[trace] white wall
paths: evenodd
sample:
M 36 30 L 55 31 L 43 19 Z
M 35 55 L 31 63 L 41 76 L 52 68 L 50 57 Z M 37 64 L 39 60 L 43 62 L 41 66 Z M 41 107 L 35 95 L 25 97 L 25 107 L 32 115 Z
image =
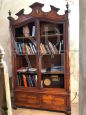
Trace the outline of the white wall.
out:
M 62 10 L 58 13 L 64 13 L 64 10 L 67 8 L 65 7 L 66 3 L 65 0 L 49 0 L 51 1 L 45 0 L 0 0 L 0 45 L 2 45 L 5 50 L 6 53 L 5 58 L 5 59 L 7 63 L 9 71 L 9 75 L 12 76 L 12 72 L 11 57 L 11 48 L 10 39 L 9 26 L 9 22 L 7 18 L 8 16 L 8 11 L 11 10 L 12 14 L 13 17 L 18 18 L 15 15 L 17 12 L 23 8 L 25 9 L 25 13 L 28 13 L 32 10 L 29 8 L 29 4 L 30 5 L 35 2 L 40 2 L 45 4 L 44 8 L 42 9 L 45 11 L 49 11 L 50 9 L 49 5 L 51 5 L 51 4 L 55 6 L 56 7 L 58 7 Z M 80 1 L 76 0 L 70 0 L 74 2 L 69 2 L 71 11 L 69 16 L 70 22 L 70 37 L 69 35 L 70 39 L 70 58 L 71 74 L 71 88 L 72 100 L 74 96 L 76 91 L 78 92 L 78 88 L 79 76 L 78 71 L 79 73 L 78 66 L 79 66 L 78 63 L 78 52 L 79 36 L 78 31 L 79 33 L 79 20 L 78 3 Z M 77 99 L 76 100 L 77 102 Z

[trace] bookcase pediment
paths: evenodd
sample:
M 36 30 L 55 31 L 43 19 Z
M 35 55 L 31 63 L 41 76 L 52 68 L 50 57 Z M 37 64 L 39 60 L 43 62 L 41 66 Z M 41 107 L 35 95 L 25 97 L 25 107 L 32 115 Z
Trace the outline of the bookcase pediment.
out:
M 23 24 L 21 23 L 25 23 L 29 20 L 32 20 L 36 18 L 42 18 L 54 20 L 54 21 L 59 20 L 63 20 L 67 19 L 68 15 L 67 16 L 68 12 L 64 11 L 66 12 L 62 15 L 58 14 L 58 12 L 60 9 L 55 7 L 51 5 L 50 4 L 51 10 L 48 12 L 44 12 L 42 9 L 42 7 L 45 5 L 37 2 L 33 4 L 29 7 L 32 9 L 32 12 L 28 14 L 24 14 L 24 9 L 22 9 L 17 13 L 15 14 L 19 17 L 15 20 L 10 20 L 13 21 L 13 25 L 17 26 L 18 25 Z M 11 16 L 10 18 L 12 18 Z

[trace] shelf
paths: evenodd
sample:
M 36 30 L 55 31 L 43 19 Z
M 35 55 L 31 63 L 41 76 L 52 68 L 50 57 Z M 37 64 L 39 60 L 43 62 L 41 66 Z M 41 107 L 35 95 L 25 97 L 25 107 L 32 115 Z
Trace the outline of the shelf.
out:
M 23 37 L 16 37 L 16 39 L 24 39 L 35 38 L 35 36 L 31 36 L 27 37 L 21 36 Z
M 59 55 L 63 55 L 65 53 L 57 53 L 55 54 L 40 54 L 43 56 L 48 56 Z
M 50 75 L 55 74 L 64 74 L 64 71 L 48 71 L 44 73 L 41 73 L 45 75 L 48 74 L 52 74 Z
M 37 72 L 26 71 L 26 72 L 21 71 L 17 71 L 17 73 L 26 74 L 32 74 L 37 75 Z
M 63 34 L 51 34 L 47 35 L 41 35 L 41 37 L 50 37 L 53 38 L 51 37 L 63 36 Z
M 36 54 L 18 54 L 16 53 L 17 56 L 27 56 L 25 55 L 32 56 L 36 56 Z
M 27 37 L 21 36 L 23 37 L 15 37 L 16 39 L 16 41 L 30 41 L 34 43 L 35 41 L 35 36 L 31 36 Z

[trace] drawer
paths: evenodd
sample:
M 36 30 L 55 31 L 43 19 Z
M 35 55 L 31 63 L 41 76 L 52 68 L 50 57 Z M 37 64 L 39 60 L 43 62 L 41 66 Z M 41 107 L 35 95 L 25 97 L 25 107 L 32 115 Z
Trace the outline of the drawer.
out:
M 43 95 L 42 94 L 41 99 L 42 104 L 48 104 L 48 105 L 52 104 L 53 100 L 53 96 L 49 95 Z
M 19 93 L 15 94 L 15 100 L 16 102 L 20 102 L 32 104 L 38 104 L 39 102 L 39 96 L 37 94 L 33 94 L 29 93 L 31 94 L 27 93 Z
M 64 106 L 65 105 L 65 101 L 66 101 L 64 97 L 60 97 L 54 96 L 53 101 L 53 105 L 56 106 Z
M 64 96 L 60 96 L 50 95 L 45 94 L 41 95 L 41 106 L 40 104 L 41 108 L 45 109 L 54 110 L 56 110 L 65 111 L 66 103 L 66 98 Z

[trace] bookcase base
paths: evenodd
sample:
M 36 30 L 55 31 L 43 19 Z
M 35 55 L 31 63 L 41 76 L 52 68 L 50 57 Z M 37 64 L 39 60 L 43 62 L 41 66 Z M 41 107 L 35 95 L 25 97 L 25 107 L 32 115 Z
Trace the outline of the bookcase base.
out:
M 38 93 L 34 92 L 16 92 L 15 95 L 15 106 L 19 107 L 32 108 L 36 109 L 49 110 L 61 112 L 63 112 L 67 115 L 71 115 L 71 113 L 68 109 L 67 105 L 66 105 L 68 100 L 66 95 L 64 94 L 54 94 L 56 93 L 52 94 L 53 93 L 49 94 L 51 93 L 41 92 L 36 92 Z

